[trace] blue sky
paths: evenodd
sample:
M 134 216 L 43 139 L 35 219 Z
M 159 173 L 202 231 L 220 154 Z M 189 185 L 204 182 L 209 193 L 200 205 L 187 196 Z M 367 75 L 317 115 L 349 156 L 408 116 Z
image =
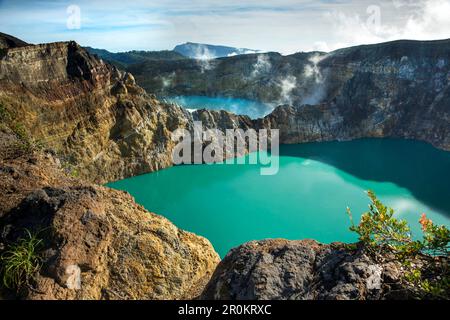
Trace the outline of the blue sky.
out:
M 172 49 L 176 45 L 187 41 L 226 45 L 286 53 L 314 50 L 328 51 L 347 46 L 407 38 L 424 40 L 450 38 L 450 0 L 278 0 L 269 1 L 245 0 L 115 0 L 106 1 L 96 0 L 74 0 L 70 1 L 40 0 L 35 1 L 15 0 L 0 0 L 0 31 L 11 34 L 31 43 L 74 40 L 83 45 L 107 49 L 112 51 Z M 73 29 L 77 25 L 79 8 L 79 29 Z

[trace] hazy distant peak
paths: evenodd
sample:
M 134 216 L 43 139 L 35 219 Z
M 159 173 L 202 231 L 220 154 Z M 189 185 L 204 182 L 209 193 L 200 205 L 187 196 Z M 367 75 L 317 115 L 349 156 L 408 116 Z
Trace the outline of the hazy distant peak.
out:
M 186 57 L 203 60 L 210 59 L 240 55 L 245 54 L 251 54 L 261 52 L 260 50 L 251 49 L 245 48 L 238 48 L 226 46 L 218 45 L 203 44 L 199 43 L 188 42 L 177 46 L 172 50 L 181 54 Z

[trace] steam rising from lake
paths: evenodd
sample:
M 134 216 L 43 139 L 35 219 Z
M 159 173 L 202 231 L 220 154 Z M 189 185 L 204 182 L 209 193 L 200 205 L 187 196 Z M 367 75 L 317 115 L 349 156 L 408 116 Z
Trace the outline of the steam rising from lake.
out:
M 308 59 L 308 63 L 304 69 L 303 76 L 306 80 L 308 84 L 312 82 L 312 90 L 306 95 L 301 99 L 301 104 L 305 104 L 314 105 L 321 103 L 325 97 L 326 93 L 326 77 L 323 73 L 319 65 L 322 60 L 326 58 L 326 55 L 317 54 Z
M 240 99 L 224 97 L 187 96 L 177 96 L 164 99 L 168 102 L 176 104 L 190 111 L 198 109 L 224 110 L 240 115 L 247 115 L 253 119 L 261 118 L 269 114 L 275 107 L 273 104 L 268 104 L 246 99 Z

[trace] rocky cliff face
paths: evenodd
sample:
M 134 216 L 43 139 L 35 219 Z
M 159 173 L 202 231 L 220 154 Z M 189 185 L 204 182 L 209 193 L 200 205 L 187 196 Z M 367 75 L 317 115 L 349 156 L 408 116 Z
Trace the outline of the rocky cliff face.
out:
M 423 140 L 431 143 L 440 148 L 450 150 L 450 40 L 425 42 L 404 41 L 345 49 L 332 53 L 319 63 L 319 67 L 326 71 L 327 77 L 324 83 L 327 89 L 326 96 L 318 106 L 317 115 L 313 107 L 298 108 L 294 112 L 300 117 L 310 117 L 309 124 L 315 124 L 311 131 L 312 135 L 320 134 L 325 139 L 352 139 L 360 137 L 396 137 Z M 302 137 L 294 138 L 296 129 L 283 131 L 292 133 L 291 139 L 298 142 Z
M 214 94 L 210 91 L 200 92 L 195 90 L 202 81 L 223 94 L 238 95 L 244 91 L 256 95 L 249 98 L 274 101 L 290 100 L 291 104 L 279 107 L 266 118 L 252 121 L 246 117 L 233 115 L 229 113 L 203 110 L 191 114 L 179 107 L 159 102 L 137 85 L 132 74 L 122 72 L 91 55 L 75 43 L 59 43 L 8 48 L 0 61 L 0 103 L 13 114 L 14 122 L 24 126 L 29 135 L 55 150 L 61 158 L 78 172 L 80 176 L 101 183 L 161 169 L 172 165 L 172 152 L 174 145 L 170 138 L 173 131 L 179 128 L 192 129 L 193 120 L 203 120 L 205 128 L 269 128 L 280 129 L 282 143 L 298 143 L 314 141 L 345 140 L 366 137 L 397 137 L 424 140 L 442 149 L 450 149 L 450 62 L 448 57 L 450 42 L 400 42 L 343 49 L 327 55 L 320 53 L 302 53 L 285 57 L 277 54 L 249 55 L 213 60 L 208 71 L 204 73 L 194 60 L 155 62 L 151 65 L 157 69 L 161 63 L 177 69 L 177 84 L 171 88 L 186 94 Z M 291 90 L 282 90 L 280 83 Z M 315 102 L 305 106 L 304 101 Z
M 274 53 L 242 56 L 211 60 L 206 70 L 194 60 L 161 62 L 152 65 L 135 67 L 137 78 L 146 88 L 161 95 L 221 95 L 254 99 L 287 106 L 276 110 L 264 120 L 258 122 L 257 127 L 280 128 L 283 143 L 299 143 L 307 141 L 345 140 L 363 137 L 396 137 L 423 140 L 450 151 L 450 40 L 438 41 L 401 41 L 342 49 L 328 54 L 317 52 L 283 56 Z
M 160 96 L 195 95 L 240 97 L 277 104 L 292 103 L 291 94 L 297 80 L 299 85 L 299 94 L 309 94 L 307 83 L 313 84 L 315 78 L 303 77 L 302 75 L 305 67 L 310 64 L 308 60 L 321 53 L 311 53 L 299 55 L 298 58 L 284 57 L 277 53 L 267 53 L 263 54 L 252 54 L 208 60 L 198 60 L 188 59 L 180 61 L 160 61 L 153 63 L 142 63 L 130 66 L 126 69 L 135 75 L 138 83 L 144 88 Z
M 184 127 L 191 118 L 189 113 L 175 106 L 162 104 L 136 85 L 132 75 L 120 72 L 115 68 L 92 56 L 73 42 L 30 46 L 8 49 L 0 61 L 0 102 L 12 116 L 14 124 L 24 127 L 27 134 L 57 152 L 62 159 L 77 170 L 81 177 L 101 183 L 160 169 L 171 165 L 171 147 L 170 132 L 177 128 Z
M 162 104 L 135 84 L 133 76 L 122 72 L 89 54 L 74 42 L 8 47 L 0 60 L 0 134 L 0 226 L 1 230 L 0 251 L 26 237 L 25 229 L 37 234 L 43 241 L 43 247 L 39 249 L 43 266 L 31 283 L 21 289 L 18 296 L 28 299 L 169 299 L 192 298 L 198 295 L 220 259 L 208 240 L 181 230 L 164 218 L 148 212 L 126 194 L 86 182 L 105 182 L 156 170 L 172 165 L 170 131 L 190 125 L 193 116 L 176 106 Z
M 172 165 L 172 151 L 175 144 L 171 139 L 171 132 L 184 128 L 192 131 L 193 121 L 202 120 L 205 128 L 218 128 L 223 130 L 234 128 L 249 128 L 254 125 L 249 118 L 238 116 L 225 112 L 213 112 L 206 110 L 200 110 L 192 114 L 177 106 L 161 103 L 138 86 L 131 74 L 122 72 L 92 55 L 73 42 L 31 45 L 7 49 L 5 55 L 0 61 L 0 103 L 11 116 L 13 124 L 24 128 L 26 134 L 57 153 L 67 167 L 81 177 L 97 183 L 103 183 L 158 170 Z
M 91 184 L 66 176 L 63 172 L 59 160 L 50 153 L 32 152 L 10 159 L 0 159 L 0 251 L 8 249 L 10 244 L 16 243 L 20 239 L 27 239 L 26 229 L 43 241 L 37 250 L 42 266 L 37 274 L 19 292 L 0 290 L 6 299 L 13 294 L 21 298 L 30 299 L 188 299 L 196 297 L 207 282 L 220 258 L 208 240 L 177 228 L 165 218 L 149 212 L 135 203 L 129 194 Z M 13 146 L 16 137 L 4 127 L 0 132 L 1 141 Z
M 439 41 L 399 41 L 347 48 L 328 53 L 320 52 L 303 52 L 285 56 L 275 53 L 251 54 L 210 60 L 205 69 L 205 64 L 195 60 L 171 61 L 160 61 L 156 63 L 147 63 L 130 66 L 130 71 L 135 75 L 138 82 L 147 90 L 163 96 L 178 95 L 197 95 L 242 97 L 277 104 L 316 104 L 316 102 L 330 101 L 342 93 L 342 89 L 349 81 L 360 82 L 368 88 L 375 84 L 374 93 L 379 89 L 392 96 L 405 94 L 400 88 L 415 87 L 424 92 L 432 87 L 440 91 L 448 80 L 450 40 Z M 362 74 L 370 75 L 372 79 L 357 78 Z M 376 79 L 382 82 L 369 83 Z M 421 83 L 427 86 L 422 88 Z

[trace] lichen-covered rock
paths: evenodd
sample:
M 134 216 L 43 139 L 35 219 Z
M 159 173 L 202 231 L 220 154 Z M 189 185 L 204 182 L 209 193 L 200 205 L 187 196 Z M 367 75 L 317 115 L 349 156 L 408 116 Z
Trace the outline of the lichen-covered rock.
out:
M 355 249 L 342 244 L 323 245 L 311 240 L 298 241 L 278 240 L 267 240 L 250 242 L 231 250 L 218 266 L 211 280 L 202 294 L 201 299 L 236 300 L 374 300 L 387 298 L 394 299 L 403 299 L 413 297 L 409 293 L 408 288 L 401 283 L 402 268 L 400 264 L 389 260 L 389 255 L 385 256 L 383 262 L 376 261 L 367 254 L 362 246 Z
M 59 166 L 59 161 L 51 155 L 39 152 L 10 159 L 1 159 L 0 168 L 0 249 L 26 236 L 25 230 L 29 230 L 43 240 L 43 247 L 38 250 L 43 261 L 42 268 L 27 287 L 22 287 L 17 297 L 28 299 L 189 299 L 196 297 L 202 290 L 219 261 L 219 257 L 208 240 L 177 228 L 167 219 L 147 211 L 141 206 L 136 204 L 130 194 L 91 184 L 64 175 Z M 5 292 L 14 296 L 14 291 Z

